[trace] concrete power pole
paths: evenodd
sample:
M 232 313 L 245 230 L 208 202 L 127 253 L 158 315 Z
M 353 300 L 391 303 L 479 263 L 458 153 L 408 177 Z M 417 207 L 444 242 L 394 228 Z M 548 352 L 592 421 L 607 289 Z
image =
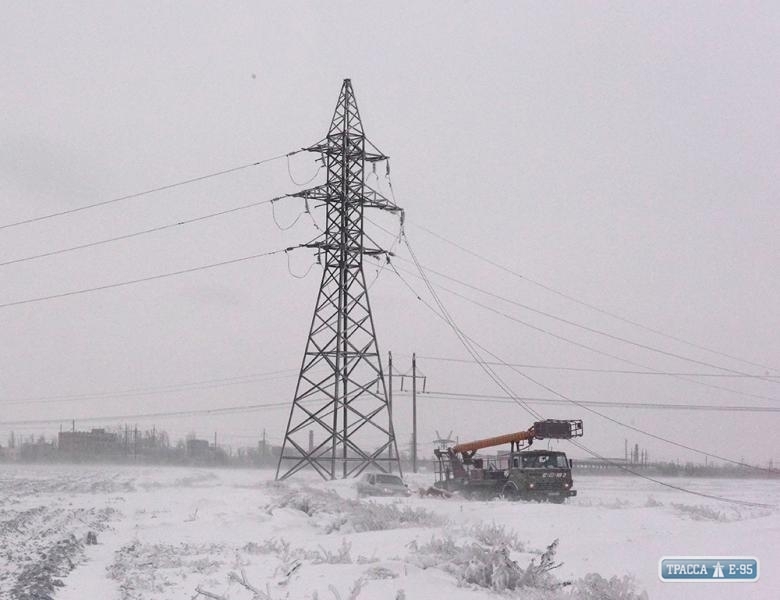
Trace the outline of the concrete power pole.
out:
M 413 353 L 412 358 L 412 411 L 413 415 L 412 452 L 412 464 L 414 473 L 418 473 L 417 462 L 417 443 L 418 439 L 417 434 L 417 406 L 416 402 L 417 398 L 417 382 L 416 359 L 416 353 Z
M 388 410 L 390 422 L 392 425 L 392 414 L 393 392 L 393 367 L 392 352 L 388 350 Z M 393 473 L 393 452 L 394 444 L 391 443 L 388 448 L 388 456 L 389 460 L 388 467 L 389 472 Z M 398 464 L 400 473 L 400 460 L 399 458 Z
M 423 383 L 422 391 L 425 392 L 427 381 L 427 376 L 419 372 L 417 368 L 416 353 L 412 354 L 412 372 L 411 376 L 412 382 L 412 442 L 411 455 L 413 472 L 418 472 L 418 459 L 417 455 L 418 437 L 417 414 L 417 398 L 418 386 L 417 382 L 420 378 Z

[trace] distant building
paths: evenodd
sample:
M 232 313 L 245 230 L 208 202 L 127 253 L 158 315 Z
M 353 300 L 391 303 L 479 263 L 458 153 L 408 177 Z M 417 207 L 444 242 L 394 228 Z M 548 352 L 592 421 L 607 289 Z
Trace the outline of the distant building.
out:
M 210 445 L 207 440 L 195 439 L 188 439 L 186 442 L 186 447 L 187 457 L 195 459 L 203 459 L 208 458 L 212 455 Z
M 60 453 L 85 457 L 97 457 L 115 455 L 121 453 L 123 449 L 117 434 L 106 432 L 105 429 L 93 429 L 90 431 L 64 431 L 59 433 L 58 444 Z

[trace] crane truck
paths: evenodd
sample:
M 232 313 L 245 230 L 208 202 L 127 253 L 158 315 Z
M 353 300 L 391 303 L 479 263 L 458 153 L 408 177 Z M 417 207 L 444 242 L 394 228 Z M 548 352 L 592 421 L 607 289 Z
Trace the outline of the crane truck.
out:
M 569 439 L 583 435 L 582 420 L 555 420 L 549 419 L 536 422 L 528 430 L 455 445 L 445 449 L 434 450 L 437 461 L 436 470 L 437 480 L 433 486 L 446 494 L 457 492 L 466 497 L 485 499 L 501 497 L 513 500 L 544 500 L 561 504 L 567 498 L 576 495 L 571 474 L 571 462 L 564 452 L 549 450 L 528 450 L 535 440 L 556 439 Z M 510 443 L 510 451 L 487 459 L 475 455 L 479 450 L 505 445 Z

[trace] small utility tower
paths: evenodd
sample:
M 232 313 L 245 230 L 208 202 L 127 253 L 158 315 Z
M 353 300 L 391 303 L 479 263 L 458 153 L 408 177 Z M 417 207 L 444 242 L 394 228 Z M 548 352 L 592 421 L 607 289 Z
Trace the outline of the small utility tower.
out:
M 276 479 L 284 479 L 309 466 L 325 479 L 355 476 L 370 467 L 389 472 L 392 464 L 401 469 L 363 267 L 363 256 L 387 254 L 364 234 L 364 208 L 374 208 L 401 213 L 395 204 L 364 183 L 365 162 L 375 163 L 388 160 L 365 136 L 350 79 L 345 79 L 326 139 L 307 149 L 321 155 L 327 169 L 326 184 L 295 194 L 326 208 L 325 233 L 315 241 L 303 246 L 317 249 L 324 270 L 276 474 Z

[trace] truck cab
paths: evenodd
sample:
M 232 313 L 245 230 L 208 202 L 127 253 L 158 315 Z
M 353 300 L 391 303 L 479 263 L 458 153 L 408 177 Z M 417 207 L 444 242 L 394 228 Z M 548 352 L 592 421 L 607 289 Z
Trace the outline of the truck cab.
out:
M 557 451 L 536 450 L 512 453 L 509 457 L 506 481 L 501 492 L 506 497 L 514 497 L 522 499 L 543 500 L 559 503 L 569 497 L 576 496 L 577 492 L 573 488 L 573 481 L 571 473 L 571 465 L 565 453 Z

